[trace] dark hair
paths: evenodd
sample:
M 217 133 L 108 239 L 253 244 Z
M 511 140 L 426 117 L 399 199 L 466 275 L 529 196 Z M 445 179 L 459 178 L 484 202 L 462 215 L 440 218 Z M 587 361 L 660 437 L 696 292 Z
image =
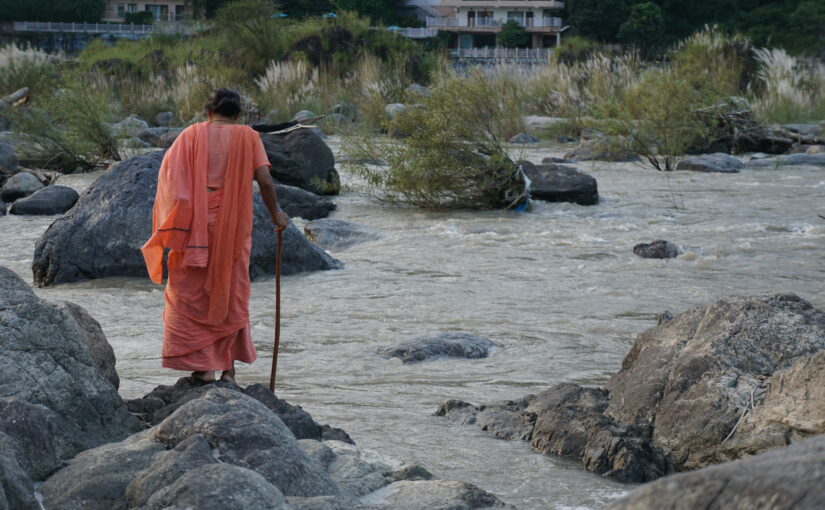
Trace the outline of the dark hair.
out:
M 214 91 L 210 96 L 206 103 L 205 108 L 208 113 L 218 114 L 229 118 L 233 118 L 239 115 L 242 109 L 240 95 L 232 90 L 222 88 Z

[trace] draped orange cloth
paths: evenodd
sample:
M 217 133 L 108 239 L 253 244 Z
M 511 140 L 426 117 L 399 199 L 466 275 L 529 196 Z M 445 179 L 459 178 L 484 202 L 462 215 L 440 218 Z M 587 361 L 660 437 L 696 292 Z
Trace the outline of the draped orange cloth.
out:
M 251 249 L 252 215 L 252 182 L 255 168 L 268 165 L 258 133 L 246 126 L 231 126 L 224 176 L 221 189 L 207 193 L 207 166 L 211 125 L 199 123 L 184 130 L 166 154 L 161 165 L 153 214 L 153 233 L 142 249 L 150 277 L 154 283 L 162 283 L 164 250 L 168 248 L 168 280 L 165 293 L 163 363 L 166 367 L 187 370 L 227 370 L 234 360 L 253 362 L 256 354 L 250 338 L 248 305 L 250 290 L 248 268 Z

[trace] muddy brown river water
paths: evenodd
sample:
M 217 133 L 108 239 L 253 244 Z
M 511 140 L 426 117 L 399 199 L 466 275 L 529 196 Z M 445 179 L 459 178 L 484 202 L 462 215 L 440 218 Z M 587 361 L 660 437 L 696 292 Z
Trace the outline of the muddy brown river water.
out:
M 360 446 L 425 466 L 439 477 L 470 481 L 522 509 L 596 509 L 631 488 L 586 472 L 577 462 L 534 454 L 526 443 L 498 440 L 475 428 L 454 425 L 432 415 L 440 402 L 453 397 L 478 403 L 521 397 L 562 381 L 601 385 L 617 370 L 637 333 L 655 324 L 655 315 L 667 309 L 675 313 L 732 294 L 794 292 L 821 308 L 825 306 L 825 219 L 825 168 L 793 167 L 747 170 L 739 174 L 663 173 L 632 164 L 588 163 L 577 167 L 597 178 L 602 199 L 596 207 L 535 202 L 532 213 L 492 212 L 435 212 L 382 206 L 353 191 L 359 187 L 345 172 L 342 179 L 348 191 L 336 198 L 338 209 L 332 217 L 365 224 L 383 233 L 381 238 L 332 254 L 346 264 L 343 270 L 284 277 L 282 343 L 277 394 L 307 409 L 317 420 L 347 429 Z M 184 374 L 160 369 L 162 289 L 140 279 L 107 279 L 36 290 L 42 298 L 78 302 L 100 322 L 117 355 L 122 395 L 131 399 Z M 489 337 L 502 346 L 482 360 L 440 360 L 410 365 L 376 356 L 376 349 L 417 335 L 446 330 L 463 330 Z M 0 262 L 30 282 L 33 246 L 54 217 L 0 217 Z M 260 353 L 257 363 L 239 368 L 240 383 L 267 383 L 272 349 L 274 280 L 253 282 L 251 305 L 253 335 Z M 668 261 L 640 259 L 630 251 L 635 243 L 667 238 L 685 254 Z M 546 155 L 561 156 L 562 146 L 518 150 L 515 155 L 538 163 Z M 82 189 L 95 178 L 94 174 L 63 177 L 60 183 Z M 337 155 L 341 143 L 335 137 L 328 142 Z

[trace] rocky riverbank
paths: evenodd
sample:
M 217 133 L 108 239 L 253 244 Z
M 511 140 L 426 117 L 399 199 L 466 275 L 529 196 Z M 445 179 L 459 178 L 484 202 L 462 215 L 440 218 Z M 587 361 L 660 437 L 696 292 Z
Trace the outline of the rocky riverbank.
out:
M 243 388 L 224 383 L 203 384 L 184 377 L 173 386 L 160 386 L 143 398 L 124 402 L 117 393 L 118 381 L 113 352 L 98 324 L 84 309 L 69 303 L 52 304 L 38 298 L 29 286 L 12 272 L 0 266 L 0 396 L 0 508 L 12 510 L 38 507 L 38 497 L 47 510 L 89 509 L 96 510 L 185 508 L 299 510 L 455 509 L 510 508 L 493 495 L 469 484 L 435 479 L 424 467 L 400 462 L 355 446 L 345 431 L 316 423 L 308 413 L 283 401 L 258 384 Z
M 503 439 L 528 440 L 536 452 L 580 459 L 588 470 L 622 482 L 646 482 L 674 472 L 692 470 L 779 448 L 825 432 L 825 314 L 794 294 L 777 294 L 760 296 L 726 298 L 707 306 L 693 309 L 674 317 L 664 313 L 659 325 L 640 334 L 621 367 L 604 388 L 585 387 L 575 384 L 562 384 L 518 400 L 477 406 L 456 399 L 443 403 L 436 414 L 464 424 L 473 424 Z

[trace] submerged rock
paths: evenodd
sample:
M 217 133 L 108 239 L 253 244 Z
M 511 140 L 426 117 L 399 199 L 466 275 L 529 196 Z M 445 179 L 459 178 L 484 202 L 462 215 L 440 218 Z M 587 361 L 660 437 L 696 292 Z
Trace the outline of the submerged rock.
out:
M 669 472 L 695 469 L 780 447 L 825 431 L 825 313 L 795 295 L 779 294 L 750 297 L 728 297 L 709 306 L 692 309 L 640 334 L 618 372 L 604 389 L 591 389 L 572 384 L 557 385 L 544 393 L 519 400 L 480 407 L 454 400 L 443 404 L 437 413 L 462 423 L 475 424 L 502 438 L 528 440 L 536 451 L 580 458 L 588 470 L 625 482 L 649 481 Z
M 78 202 L 79 195 L 75 190 L 66 186 L 56 185 L 52 185 L 41 189 L 25 198 L 18 200 L 11 205 L 10 214 L 27 215 L 51 215 L 62 214 L 71 209 Z
M 152 212 L 159 168 L 164 152 L 156 151 L 115 164 L 87 188 L 74 208 L 53 223 L 36 244 L 33 265 L 34 280 L 37 285 L 44 286 L 91 279 L 118 276 L 145 277 L 147 273 L 140 248 L 150 236 Z M 306 239 L 293 224 L 284 231 L 283 274 L 338 268 L 339 263 Z M 254 279 L 274 272 L 277 238 L 259 194 L 255 194 L 254 206 L 253 244 L 250 262 L 250 277 Z
M 276 184 L 276 191 L 279 204 L 286 213 L 291 217 L 300 217 L 307 220 L 315 220 L 326 217 L 338 207 L 330 200 L 316 194 L 294 186 L 290 186 L 282 184 Z
M 531 181 L 530 189 L 531 193 L 531 198 L 551 202 L 571 202 L 583 205 L 594 205 L 598 203 L 599 198 L 596 179 L 573 168 L 553 163 L 544 163 L 540 165 L 535 165 L 527 161 L 519 161 L 523 171 Z
M 639 243 L 633 247 L 633 253 L 643 258 L 654 258 L 659 259 L 674 258 L 678 256 L 679 252 L 677 246 L 670 242 L 663 240 L 657 240 L 650 243 Z
M 85 449 L 110 441 L 119 440 L 142 428 L 140 422 L 129 412 L 117 391 L 118 380 L 114 371 L 114 355 L 99 325 L 79 306 L 67 304 L 52 304 L 37 297 L 28 285 L 10 270 L 0 267 L 0 339 L 0 395 L 12 395 L 18 400 L 45 407 L 56 418 L 44 420 L 29 432 L 33 436 L 43 430 L 43 435 L 54 435 L 60 442 L 58 457 L 65 458 Z M 49 463 L 50 454 L 30 461 Z M 35 479 L 49 468 L 32 470 Z M 46 448 L 49 441 L 44 441 L 42 446 Z
M 495 496 L 469 483 L 437 480 L 427 481 L 402 481 L 396 482 L 363 499 L 370 509 L 383 510 L 418 510 L 422 509 L 445 510 L 474 510 L 504 508 L 514 509 L 511 505 L 506 505 Z
M 272 166 L 271 173 L 274 179 L 284 184 L 298 187 L 317 194 L 326 195 L 337 195 L 340 191 L 340 179 L 338 173 L 334 167 L 335 161 L 331 150 L 318 135 L 307 129 L 298 129 L 285 134 L 270 134 L 260 133 L 268 157 Z
M 33 174 L 26 172 L 20 172 L 8 178 L 0 191 L 0 197 L 4 201 L 10 203 L 33 194 L 33 193 L 44 188 L 43 183 Z
M 825 436 L 813 439 L 741 460 L 701 469 L 688 473 L 673 475 L 643 486 L 609 505 L 606 510 L 674 510 L 698 508 L 713 510 L 738 509 L 764 509 L 779 510 L 820 509 L 825 498 Z
M 377 239 L 379 236 L 377 232 L 365 226 L 347 221 L 331 219 L 319 219 L 306 224 L 304 228 L 306 237 L 324 249 L 336 251 L 344 250 L 358 244 L 371 240 Z
M 387 358 L 394 357 L 401 359 L 403 363 L 417 362 L 438 357 L 453 357 L 475 359 L 488 357 L 490 350 L 497 345 L 489 339 L 464 332 L 445 332 L 431 335 L 418 337 L 406 342 L 390 347 L 379 350 L 379 354 Z
M 716 153 L 689 157 L 679 162 L 676 167 L 676 170 L 686 170 L 703 172 L 724 173 L 738 173 L 744 166 L 741 161 L 734 157 L 723 153 Z

